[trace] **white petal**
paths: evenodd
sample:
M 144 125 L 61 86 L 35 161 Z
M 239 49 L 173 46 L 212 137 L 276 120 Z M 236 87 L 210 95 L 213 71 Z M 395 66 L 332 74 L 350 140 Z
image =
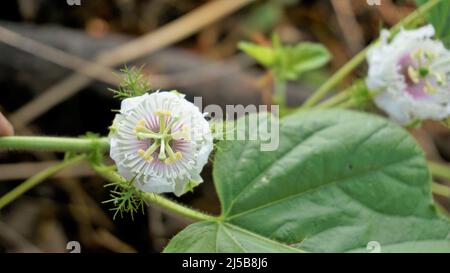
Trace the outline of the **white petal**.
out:
M 128 180 L 132 180 L 135 176 L 130 170 L 122 165 L 118 164 L 117 167 L 118 173 L 123 177 Z
M 172 192 L 176 189 L 174 183 L 170 183 L 169 181 L 162 179 L 157 179 L 150 177 L 144 176 L 142 176 L 138 179 L 137 179 L 135 183 L 136 187 L 145 192 L 161 193 Z
M 121 113 L 126 113 L 135 108 L 136 107 L 148 97 L 148 93 L 144 94 L 145 95 L 135 97 L 127 98 L 123 100 L 122 99 L 121 108 Z
M 213 148 L 213 144 L 212 141 L 204 143 L 201 147 L 197 155 L 197 161 L 196 168 L 198 172 L 201 172 L 203 168 L 207 163 L 209 158 L 209 156 Z
M 375 97 L 375 101 L 376 105 L 388 113 L 391 119 L 402 125 L 406 125 L 412 122 L 411 118 L 408 113 L 408 112 L 411 107 L 407 101 L 403 99 L 401 100 L 397 99 L 387 92 L 385 92 Z
M 189 180 L 185 180 L 177 181 L 176 185 L 175 186 L 174 194 L 177 196 L 180 196 L 186 193 L 203 182 L 203 180 L 200 175 L 196 174 Z

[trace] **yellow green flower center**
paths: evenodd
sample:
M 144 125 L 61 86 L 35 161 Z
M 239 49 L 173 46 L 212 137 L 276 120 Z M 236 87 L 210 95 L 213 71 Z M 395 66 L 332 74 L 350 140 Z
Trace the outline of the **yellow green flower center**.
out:
M 172 116 L 170 112 L 165 110 L 159 110 L 154 113 L 159 119 L 159 130 L 156 132 L 151 131 L 146 125 L 146 121 L 143 119 L 139 120 L 134 128 L 134 132 L 138 140 L 151 140 L 152 144 L 145 150 L 141 149 L 138 152 L 139 156 L 150 162 L 154 160 L 153 154 L 159 149 L 159 153 L 157 159 L 166 164 L 172 164 L 181 159 L 183 155 L 180 151 L 174 151 L 171 146 L 172 142 L 180 139 L 189 140 L 189 129 L 187 126 L 183 125 L 181 129 L 175 132 L 171 132 L 174 125 L 179 119 L 178 117 Z
M 417 49 L 411 54 L 411 58 L 415 61 L 416 65 L 409 65 L 407 69 L 408 76 L 414 84 L 419 84 L 422 79 L 425 85 L 424 89 L 429 93 L 433 93 L 437 91 L 436 84 L 441 86 L 446 84 L 446 77 L 445 73 L 433 71 L 432 64 L 437 58 L 435 54 L 429 50 Z

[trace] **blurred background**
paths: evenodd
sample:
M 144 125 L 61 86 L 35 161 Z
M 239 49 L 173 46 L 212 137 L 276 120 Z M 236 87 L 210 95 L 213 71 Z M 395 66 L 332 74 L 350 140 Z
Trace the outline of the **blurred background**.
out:
M 244 40 L 262 44 L 270 44 L 270 35 L 276 31 L 285 43 L 312 41 L 324 44 L 334 57 L 325 69 L 305 74 L 298 82 L 290 82 L 288 88 L 288 105 L 298 105 L 331 74 L 378 36 L 380 28 L 392 26 L 416 8 L 414 1 L 381 0 L 379 5 L 373 0 L 224 0 L 218 1 L 196 0 L 107 0 L 86 1 L 19 0 L 15 1 L 2 1 L 0 12 L 0 110 L 14 125 L 18 135 L 80 136 L 89 131 L 106 135 L 114 114 L 110 109 L 118 109 L 120 104 L 106 88 L 116 87 L 120 81 L 112 74 L 125 66 L 145 66 L 143 71 L 150 81 L 152 89 L 177 89 L 189 97 L 202 96 L 204 104 L 269 104 L 273 77 L 237 49 L 237 42 Z M 0 252 L 70 252 L 66 248 L 69 241 L 80 242 L 82 252 L 160 252 L 170 238 L 191 222 L 152 206 L 147 208 L 145 214 L 113 220 L 109 205 L 101 202 L 109 199 L 109 192 L 104 187 L 105 182 L 84 164 L 62 172 L 28 192 L 0 212 Z M 0 151 L 0 194 L 6 193 L 25 179 L 62 159 L 62 154 L 43 152 L 10 152 Z M 424 148 L 429 158 L 438 161 L 450 161 L 450 131 L 436 123 L 425 123 L 423 128 L 411 131 Z M 211 177 L 211 165 L 202 171 L 205 182 L 192 193 L 188 193 L 179 200 L 193 207 L 215 214 L 220 210 Z M 347 79 L 347 83 L 365 74 L 364 64 Z M 449 209 L 450 202 L 444 198 L 435 197 L 440 205 Z

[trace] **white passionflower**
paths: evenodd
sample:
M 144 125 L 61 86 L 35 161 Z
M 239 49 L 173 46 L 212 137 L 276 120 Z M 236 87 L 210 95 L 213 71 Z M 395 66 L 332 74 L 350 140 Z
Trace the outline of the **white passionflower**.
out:
M 390 34 L 387 30 L 382 31 L 379 43 L 369 50 L 368 55 L 369 72 L 366 81 L 368 87 L 375 95 L 374 99 L 377 106 L 387 112 L 392 119 L 403 125 L 408 125 L 418 121 L 429 119 L 440 120 L 447 118 L 450 114 L 450 53 L 440 41 L 433 40 L 434 32 L 433 26 L 429 25 L 415 30 L 402 30 L 390 41 Z
M 200 175 L 201 170 L 207 162 L 213 146 L 213 141 L 209 126 L 203 115 L 195 105 L 185 99 L 183 94 L 175 92 L 157 92 L 127 99 L 122 101 L 120 112 L 114 120 L 110 137 L 110 156 L 114 160 L 121 175 L 130 180 L 134 179 L 136 187 L 146 192 L 162 193 L 167 192 L 174 192 L 177 196 L 181 195 L 203 181 Z

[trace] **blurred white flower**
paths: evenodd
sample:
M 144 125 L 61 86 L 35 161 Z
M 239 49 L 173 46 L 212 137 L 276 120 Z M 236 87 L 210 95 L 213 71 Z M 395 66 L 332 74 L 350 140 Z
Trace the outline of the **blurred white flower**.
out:
M 386 30 L 382 31 L 379 43 L 369 50 L 368 55 L 369 72 L 366 81 L 368 88 L 373 92 L 376 105 L 388 113 L 391 118 L 402 125 L 407 125 L 427 119 L 440 120 L 447 118 L 450 114 L 450 53 L 440 41 L 433 40 L 434 32 L 433 26 L 428 25 L 414 30 L 402 30 L 390 41 L 390 33 Z
M 136 186 L 143 191 L 156 193 L 173 192 L 178 196 L 183 194 L 203 181 L 199 174 L 207 161 L 213 146 L 213 141 L 209 126 L 203 115 L 195 105 L 187 101 L 182 94 L 175 92 L 156 92 L 154 93 L 126 99 L 122 101 L 120 113 L 115 116 L 110 137 L 110 156 L 115 161 L 120 174 L 130 180 L 134 179 Z

